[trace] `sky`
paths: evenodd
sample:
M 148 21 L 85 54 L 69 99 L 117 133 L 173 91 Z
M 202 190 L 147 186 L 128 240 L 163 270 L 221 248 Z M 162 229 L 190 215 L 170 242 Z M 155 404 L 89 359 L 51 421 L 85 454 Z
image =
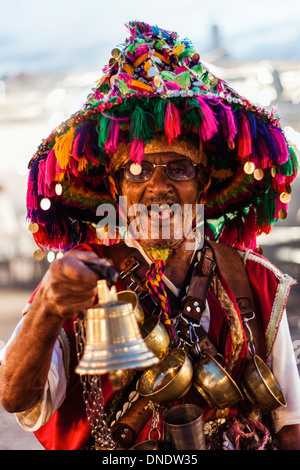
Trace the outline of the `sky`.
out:
M 179 0 L 162 0 L 158 2 L 129 0 L 52 0 L 44 3 L 39 0 L 0 0 L 1 11 L 0 20 L 0 77 L 6 74 L 18 73 L 22 68 L 26 71 L 48 71 L 75 66 L 80 63 L 84 66 L 86 62 L 102 61 L 114 46 L 123 42 L 128 32 L 123 24 L 134 19 L 157 25 L 165 29 L 177 31 L 181 37 L 189 37 L 201 54 L 209 49 L 212 24 L 218 24 L 223 43 L 229 47 L 233 54 L 239 58 L 253 54 L 262 54 L 267 46 L 266 54 L 295 54 L 290 44 L 298 44 L 300 17 L 299 0 L 253 0 L 249 1 L 233 0 L 190 0 L 186 2 Z

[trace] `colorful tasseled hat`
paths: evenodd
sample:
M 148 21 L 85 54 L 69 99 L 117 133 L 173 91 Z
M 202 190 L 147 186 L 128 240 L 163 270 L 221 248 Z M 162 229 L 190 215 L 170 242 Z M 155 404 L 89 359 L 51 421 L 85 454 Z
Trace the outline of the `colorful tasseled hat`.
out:
M 116 154 L 119 143 L 128 144 L 130 158 L 139 163 L 144 158 L 144 147 L 157 137 L 164 136 L 170 146 L 180 139 L 188 138 L 200 143 L 206 155 L 211 177 L 205 203 L 205 224 L 207 238 L 242 248 L 255 248 L 257 235 L 269 232 L 272 224 L 279 218 L 285 218 L 291 191 L 290 184 L 295 179 L 298 167 L 295 153 L 286 141 L 277 116 L 253 105 L 246 99 L 240 96 L 222 80 L 213 75 L 200 60 L 199 55 L 188 39 L 180 40 L 176 33 L 138 22 L 131 22 L 127 25 L 130 35 L 123 46 L 112 50 L 112 55 L 101 79 L 83 107 L 59 126 L 44 140 L 31 160 L 27 196 L 27 215 L 36 242 L 41 249 L 67 250 L 81 242 L 104 243 L 96 235 L 96 226 L 99 220 L 96 213 L 98 205 L 116 201 L 116 189 L 111 168 L 111 157 Z

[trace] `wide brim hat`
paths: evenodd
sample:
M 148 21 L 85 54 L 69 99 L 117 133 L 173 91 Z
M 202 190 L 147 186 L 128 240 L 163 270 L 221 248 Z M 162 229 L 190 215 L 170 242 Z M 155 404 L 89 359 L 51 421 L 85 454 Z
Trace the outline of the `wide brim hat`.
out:
M 113 243 L 117 240 L 101 239 L 96 230 L 99 219 L 96 208 L 102 203 L 117 203 L 117 190 L 112 169 L 120 144 L 128 149 L 128 158 L 140 163 L 144 157 L 145 147 L 156 139 L 164 138 L 169 146 L 184 141 L 199 144 L 206 155 L 206 163 L 210 177 L 204 197 L 205 209 L 205 233 L 208 238 L 241 248 L 255 248 L 257 235 L 269 232 L 273 223 L 286 217 L 291 193 L 291 183 L 296 177 L 298 166 L 295 152 L 286 140 L 278 116 L 252 104 L 236 92 L 223 80 L 212 74 L 200 60 L 200 56 L 188 39 L 181 40 L 176 33 L 135 21 L 127 24 L 130 34 L 124 44 L 115 48 L 101 78 L 81 109 L 60 125 L 42 142 L 29 164 L 27 200 L 27 217 L 37 245 L 42 249 L 67 250 L 81 242 Z

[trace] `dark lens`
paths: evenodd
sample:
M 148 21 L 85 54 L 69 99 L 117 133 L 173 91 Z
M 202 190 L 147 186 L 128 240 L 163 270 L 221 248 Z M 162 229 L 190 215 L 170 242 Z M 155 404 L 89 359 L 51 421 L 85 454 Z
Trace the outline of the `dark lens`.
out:
M 125 166 L 124 171 L 124 175 L 126 179 L 132 182 L 143 182 L 148 180 L 152 177 L 153 171 L 153 167 L 151 163 L 149 162 L 143 161 L 140 165 L 133 162 L 134 161 L 129 161 Z
M 183 160 L 179 160 L 168 163 L 167 166 L 166 171 L 168 176 L 174 180 L 178 181 L 182 181 L 191 179 L 194 177 L 195 173 L 195 168 L 191 161 L 188 159 L 181 159 Z

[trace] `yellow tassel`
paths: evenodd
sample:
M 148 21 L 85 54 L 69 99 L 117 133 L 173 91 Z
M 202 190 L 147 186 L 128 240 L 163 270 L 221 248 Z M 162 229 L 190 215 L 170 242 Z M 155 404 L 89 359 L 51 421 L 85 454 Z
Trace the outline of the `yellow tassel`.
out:
M 86 158 L 84 157 L 83 157 L 79 159 L 78 167 L 78 171 L 80 172 L 87 171 L 88 169 L 88 162 Z
M 179 56 L 185 49 L 185 45 L 186 44 L 182 43 L 181 44 L 175 47 L 171 53 L 171 54 Z
M 61 169 L 65 170 L 68 168 L 72 154 L 72 149 L 75 130 L 75 128 L 71 127 L 69 131 L 65 134 L 61 136 L 56 138 L 56 143 L 55 141 L 54 149 L 55 155 L 61 168 Z

